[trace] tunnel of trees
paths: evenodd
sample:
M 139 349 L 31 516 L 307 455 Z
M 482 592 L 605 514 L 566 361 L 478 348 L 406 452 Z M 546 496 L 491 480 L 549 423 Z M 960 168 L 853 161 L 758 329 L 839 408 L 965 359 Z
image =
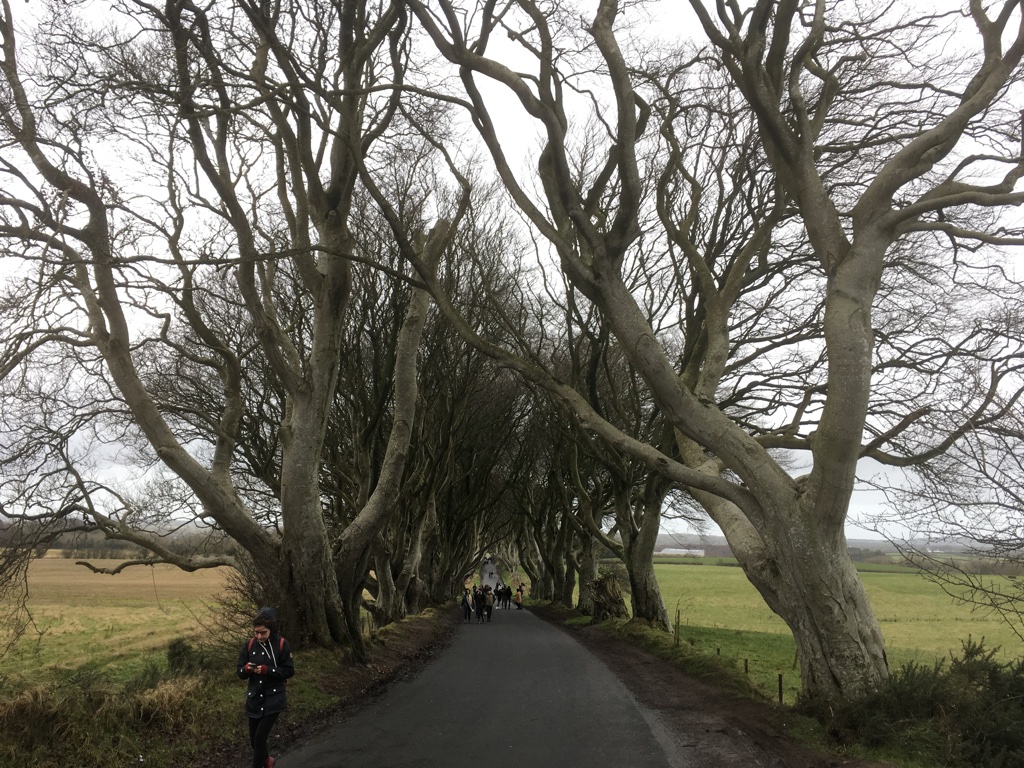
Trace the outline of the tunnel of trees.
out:
M 85 533 L 132 547 L 114 570 L 157 561 L 188 569 L 234 567 L 280 608 L 295 640 L 364 652 L 358 612 L 366 604 L 381 625 L 451 598 L 486 552 L 528 573 L 534 596 L 591 610 L 602 555 L 622 562 L 636 620 L 669 627 L 651 557 L 665 515 L 716 522 L 752 584 L 794 633 L 807 694 L 837 700 L 870 692 L 888 677 L 883 638 L 847 550 L 844 530 L 859 467 L 887 468 L 869 479 L 928 521 L 1000 519 L 1011 533 L 1022 486 L 1020 407 L 1024 298 L 1007 253 L 1024 239 L 1012 209 L 1024 202 L 1020 87 L 1024 21 L 1019 1 L 949 8 L 785 0 L 643 6 L 618 2 L 242 0 L 212 4 L 107 0 L 108 14 L 85 13 L 70 1 L 27 10 L 3 0 L 0 21 L 0 500 L 5 540 L 0 594 L 16 596 L 28 556 L 60 538 Z

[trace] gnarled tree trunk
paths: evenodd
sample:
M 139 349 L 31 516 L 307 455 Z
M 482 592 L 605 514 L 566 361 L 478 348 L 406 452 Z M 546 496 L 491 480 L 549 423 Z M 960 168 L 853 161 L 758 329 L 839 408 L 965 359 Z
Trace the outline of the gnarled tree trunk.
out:
M 625 487 L 617 488 L 615 494 L 616 517 L 622 544 L 622 558 L 630 581 L 633 617 L 668 632 L 671 626 L 654 570 L 653 554 L 660 528 L 661 505 L 670 484 L 660 477 L 651 473 L 645 482 L 643 497 L 639 502 L 642 506 L 639 525 L 635 520 L 630 504 L 630 489 Z
M 408 615 L 417 613 L 421 610 L 425 601 L 426 585 L 424 557 L 429 539 L 435 535 L 437 523 L 436 502 L 432 495 L 427 500 L 426 509 L 417 526 L 410 550 L 403 559 L 403 566 L 396 580 L 396 587 L 404 602 L 404 613 Z
M 584 615 L 593 615 L 595 608 L 594 583 L 598 578 L 598 564 L 597 555 L 598 545 L 594 537 L 586 533 L 583 537 L 580 561 L 579 588 L 579 597 L 577 605 L 577 610 Z
M 614 573 L 608 573 L 595 580 L 591 585 L 594 598 L 594 605 L 591 623 L 598 623 L 612 619 L 628 618 L 629 614 L 618 580 Z
M 883 637 L 860 578 L 849 555 L 844 531 L 806 523 L 796 514 L 791 524 L 776 531 L 769 543 L 747 525 L 737 520 L 722 527 L 732 549 L 747 576 L 771 609 L 785 621 L 792 631 L 801 665 L 804 696 L 834 700 L 857 698 L 875 689 L 888 678 L 888 666 Z

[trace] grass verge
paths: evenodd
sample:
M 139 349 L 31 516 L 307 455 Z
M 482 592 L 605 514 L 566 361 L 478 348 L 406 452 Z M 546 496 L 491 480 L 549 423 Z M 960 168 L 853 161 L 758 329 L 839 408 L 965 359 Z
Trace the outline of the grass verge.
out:
M 155 653 L 130 677 L 88 666 L 64 671 L 60 678 L 40 684 L 25 676 L 0 677 L 0 762 L 22 768 L 51 768 L 56 765 L 73 765 L 77 768 L 107 768 L 112 765 L 143 765 L 154 768 L 188 765 L 192 768 L 216 768 L 237 762 L 249 751 L 243 711 L 244 683 L 233 674 L 240 640 L 236 646 L 203 647 L 191 640 L 176 639 L 162 653 Z M 454 610 L 431 609 L 378 631 L 369 643 L 370 661 L 366 666 L 348 663 L 341 650 L 309 649 L 296 652 L 296 675 L 289 684 L 289 709 L 273 733 L 272 749 L 276 752 L 316 730 L 334 714 L 382 691 L 389 683 L 421 665 L 443 647 L 456 625 Z

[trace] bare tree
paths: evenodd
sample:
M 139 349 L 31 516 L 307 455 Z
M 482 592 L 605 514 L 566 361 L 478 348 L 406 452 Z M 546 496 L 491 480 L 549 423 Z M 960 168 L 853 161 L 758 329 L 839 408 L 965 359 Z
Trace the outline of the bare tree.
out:
M 795 633 L 806 694 L 832 699 L 856 696 L 879 686 L 888 673 L 881 633 L 846 549 L 844 526 L 861 456 L 897 456 L 899 439 L 921 416 L 894 405 L 901 351 L 879 361 L 887 328 L 875 325 L 872 310 L 887 279 L 930 285 L 912 268 L 901 270 L 900 257 L 926 233 L 942 233 L 957 255 L 987 243 L 1019 244 L 1020 233 L 999 221 L 997 209 L 1024 201 L 1016 186 L 1022 171 L 1019 122 L 1011 107 L 1023 43 L 1019 2 L 1004 2 L 988 10 L 973 1 L 964 13 L 910 15 L 894 5 L 870 12 L 850 4 L 763 1 L 717 6 L 717 15 L 692 0 L 707 46 L 655 73 L 643 53 L 622 46 L 625 9 L 611 0 L 601 3 L 581 33 L 569 8 L 522 1 L 500 7 L 483 4 L 467 16 L 447 3 L 409 3 L 441 53 L 457 66 L 474 122 L 513 201 L 552 248 L 567 279 L 597 307 L 675 434 L 679 457 L 618 431 L 570 387 L 538 367 L 464 331 L 468 338 L 566 400 L 587 427 L 688 490 L 725 532 L 752 583 Z M 751 178 L 719 152 L 719 193 L 707 207 L 701 197 L 717 183 L 704 172 L 716 166 L 676 126 L 719 109 L 721 97 L 672 110 L 678 89 L 665 78 L 712 78 L 716 66 L 729 75 L 714 85 L 742 108 L 759 177 Z M 679 254 L 691 297 L 679 328 L 689 343 L 683 354 L 645 313 L 623 267 L 632 259 L 653 259 L 652 238 Z M 494 116 L 478 82 L 482 76 L 506 86 L 543 138 L 533 186 L 509 163 Z M 646 229 L 651 189 L 642 161 L 652 127 L 663 132 L 670 156 L 659 195 L 676 187 L 683 195 L 660 203 L 661 232 Z M 707 235 L 730 196 L 743 234 L 723 252 Z M 581 164 L 573 103 L 603 132 L 599 151 L 590 150 Z M 955 31 L 971 36 L 955 58 L 943 56 L 941 48 Z M 514 67 L 501 60 L 506 39 L 520 46 Z M 933 449 L 941 450 L 965 430 L 953 427 Z M 872 391 L 886 393 L 872 412 Z M 764 196 L 731 191 L 762 188 Z M 537 63 L 526 75 L 524 57 Z
M 600 439 L 593 439 L 574 418 L 568 420 L 571 445 L 566 448 L 559 486 L 573 489 L 572 498 L 563 503 L 567 515 L 580 535 L 595 540 L 588 545 L 598 544 L 612 552 L 623 564 L 629 577 L 633 617 L 668 631 L 670 623 L 654 571 L 654 550 L 661 527 L 663 503 L 676 484 L 643 462 Z M 579 315 L 579 301 L 571 287 L 567 293 L 575 320 L 568 321 L 567 326 L 578 324 L 580 337 L 572 341 L 573 379 L 595 412 L 637 441 L 657 446 L 670 455 L 674 452 L 673 435 L 666 427 L 636 372 L 616 346 L 612 346 L 610 331 L 598 317 L 587 322 Z M 606 517 L 610 522 L 607 531 L 603 524 Z
M 1002 402 L 1005 412 L 997 419 L 982 419 L 947 451 L 913 467 L 913 472 L 901 471 L 894 476 L 878 472 L 872 483 L 888 497 L 887 509 L 877 511 L 871 518 L 877 529 L 888 535 L 903 555 L 956 600 L 999 615 L 1019 638 L 1024 638 L 1024 478 L 1021 445 L 1024 429 L 1019 408 L 1014 402 Z M 1020 339 L 1004 338 L 1003 343 L 1016 345 Z M 1012 400 L 1019 399 L 1019 387 Z
M 328 530 L 319 480 L 329 414 L 335 404 L 354 262 L 374 263 L 374 254 L 357 253 L 351 220 L 361 161 L 394 120 L 394 89 L 386 84 L 380 97 L 372 96 L 382 77 L 404 62 L 404 19 L 398 8 L 351 2 L 272 5 L 242 1 L 214 8 L 179 1 L 158 8 L 142 2 L 112 2 L 109 11 L 122 26 L 95 30 L 56 5 L 42 22 L 32 57 L 6 2 L 0 24 L 2 39 L 4 175 L 0 229 L 6 253 L 32 266 L 36 274 L 11 323 L 2 369 L 8 381 L 29 379 L 51 359 L 69 359 L 96 394 L 110 399 L 119 440 L 179 478 L 194 518 L 214 524 L 238 543 L 266 583 L 278 585 L 294 636 L 327 643 L 358 641 L 358 608 L 369 545 L 386 521 L 402 477 L 416 399 L 416 353 L 427 310 L 426 293 L 412 289 L 396 347 L 392 430 L 372 492 L 340 532 Z M 160 559 L 188 568 L 232 564 L 229 557 L 183 557 L 165 549 L 153 529 L 133 528 L 137 504 L 123 492 L 101 499 L 89 479 L 80 480 L 91 524 L 150 549 Z M 443 224 L 412 239 L 424 263 L 436 263 L 449 231 Z M 188 376 L 203 396 L 183 401 L 159 379 L 171 375 Z M 274 446 L 239 448 L 244 426 Z M 276 464 L 260 476 L 245 469 L 258 455 Z M 56 470 L 74 478 L 85 466 L 74 456 Z M 263 376 L 274 382 L 257 394 L 243 388 Z M 262 415 L 275 418 L 274 429 L 258 429 Z

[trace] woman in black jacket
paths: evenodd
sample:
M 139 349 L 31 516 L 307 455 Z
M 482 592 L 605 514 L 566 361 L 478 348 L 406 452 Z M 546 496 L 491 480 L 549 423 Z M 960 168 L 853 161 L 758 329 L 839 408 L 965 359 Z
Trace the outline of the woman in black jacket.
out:
M 249 724 L 250 741 L 253 749 L 252 768 L 272 768 L 276 760 L 269 756 L 268 745 L 269 734 L 280 713 L 287 708 L 286 689 L 286 680 L 294 675 L 294 665 L 289 644 L 277 631 L 276 613 L 271 607 L 263 607 L 253 620 L 253 635 L 242 648 L 237 665 L 237 673 L 240 678 L 248 680 L 245 710 Z

